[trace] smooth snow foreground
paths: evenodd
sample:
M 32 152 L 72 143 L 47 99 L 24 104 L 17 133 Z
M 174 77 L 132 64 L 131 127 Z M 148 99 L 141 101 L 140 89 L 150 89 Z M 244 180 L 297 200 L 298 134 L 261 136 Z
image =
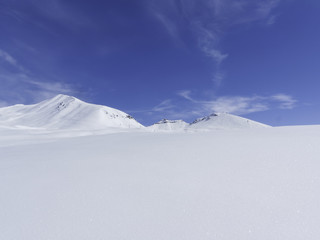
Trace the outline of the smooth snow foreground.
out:
M 159 133 L 132 131 L 79 137 L 80 133 L 70 132 L 53 132 L 28 129 L 18 130 L 0 127 L 0 239 L 40 240 L 45 239 L 70 240 L 105 239 L 120 240 L 181 240 L 185 239 L 262 240 L 320 240 L 320 147 L 320 126 L 307 126 L 242 130 L 219 130 L 208 132 Z

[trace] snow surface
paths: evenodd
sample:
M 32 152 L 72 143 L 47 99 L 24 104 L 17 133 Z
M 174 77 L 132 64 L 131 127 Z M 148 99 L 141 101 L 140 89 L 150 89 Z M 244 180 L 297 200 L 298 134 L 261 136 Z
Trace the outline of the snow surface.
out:
M 120 133 L 95 131 L 43 130 L 29 128 L 19 129 L 7 127 L 0 127 L 0 239 L 22 239 L 26 240 L 43 239 L 76 240 L 96 239 L 129 240 L 168 240 L 172 239 L 187 240 L 201 239 L 220 240 L 268 240 L 272 239 L 287 240 L 320 240 L 320 174 L 320 126 L 291 127 L 227 130 L 204 132 L 147 132 L 142 129 L 127 129 Z
M 28 127 L 50 129 L 87 129 L 85 130 L 112 128 L 142 128 L 143 126 L 132 118 L 131 116 L 119 110 L 104 106 L 86 103 L 74 97 L 60 94 L 55 97 L 33 105 L 23 105 L 21 104 L 3 108 L 0 108 L 0 126 L 22 127 L 23 128 Z

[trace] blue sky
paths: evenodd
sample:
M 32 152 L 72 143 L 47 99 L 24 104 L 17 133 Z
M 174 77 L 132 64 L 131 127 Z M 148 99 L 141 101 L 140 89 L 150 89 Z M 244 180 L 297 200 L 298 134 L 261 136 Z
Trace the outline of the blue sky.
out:
M 273 125 L 312 124 L 320 124 L 320 27 L 320 2 L 315 0 L 306 1 L 296 0 L 112 0 L 103 1 L 68 0 L 1 0 L 0 5 L 0 106 L 6 106 L 18 103 L 32 104 L 61 93 L 75 96 L 85 101 L 109 106 L 128 112 L 143 124 L 148 125 L 163 118 L 174 119 L 183 119 L 189 122 L 197 118 L 216 112 L 228 112 Z

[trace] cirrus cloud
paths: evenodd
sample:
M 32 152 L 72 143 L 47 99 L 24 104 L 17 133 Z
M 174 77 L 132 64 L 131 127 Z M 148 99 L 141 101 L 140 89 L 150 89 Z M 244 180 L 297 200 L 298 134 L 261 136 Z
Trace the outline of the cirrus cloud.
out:
M 251 113 L 259 112 L 278 109 L 284 110 L 285 109 L 289 110 L 295 108 L 298 101 L 292 96 L 287 94 L 281 93 L 270 95 L 234 96 L 218 96 L 210 98 L 201 98 L 201 99 L 193 97 L 193 92 L 190 90 L 182 90 L 177 92 L 177 94 L 183 101 L 168 99 L 162 102 L 149 111 L 161 116 L 161 118 L 171 118 L 175 119 L 177 118 L 188 119 L 206 116 L 215 112 L 224 112 L 237 115 L 245 115 Z
M 276 108 L 281 109 L 293 109 L 298 101 L 289 95 L 281 93 L 267 96 L 256 95 L 250 96 L 224 96 L 216 97 L 212 99 L 208 100 L 199 100 L 192 97 L 192 91 L 188 90 L 182 90 L 177 93 L 179 96 L 192 103 L 194 109 L 197 109 L 197 113 L 208 114 L 214 112 L 226 112 L 241 115 L 256 112 L 265 111 Z
M 222 63 L 228 58 L 229 54 L 224 52 L 221 46 L 223 39 L 234 26 L 245 25 L 261 22 L 268 27 L 276 22 L 276 16 L 273 10 L 284 0 L 183 0 L 173 1 L 169 0 L 157 1 L 154 0 L 149 2 L 152 15 L 163 25 L 169 35 L 176 41 L 180 38 L 180 42 L 183 42 L 182 37 L 179 35 L 182 30 L 183 26 L 189 26 L 189 30 L 196 40 L 198 47 L 213 63 L 213 71 L 212 80 L 218 88 L 225 77 L 224 71 L 222 71 Z
M 54 96 L 61 93 L 67 94 L 71 94 L 75 93 L 75 89 L 72 85 L 58 81 L 56 81 L 49 79 L 44 79 L 37 77 L 32 74 L 23 66 L 19 62 L 19 61 L 6 51 L 1 49 L 0 50 L 0 61 L 7 63 L 0 67 L 0 80 L 1 84 L 0 93 L 0 107 L 1 107 L 18 103 L 34 103 Z M 14 89 L 14 91 L 10 90 Z

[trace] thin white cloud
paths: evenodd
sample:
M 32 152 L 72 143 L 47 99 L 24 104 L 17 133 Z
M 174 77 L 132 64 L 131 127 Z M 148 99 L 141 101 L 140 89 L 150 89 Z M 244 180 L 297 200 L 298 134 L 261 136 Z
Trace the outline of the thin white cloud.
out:
M 240 115 L 245 114 L 256 112 L 265 111 L 276 108 L 281 109 L 290 109 L 294 108 L 297 101 L 292 96 L 285 94 L 275 94 L 277 95 L 265 96 L 257 96 L 257 95 L 249 97 L 237 96 L 224 96 L 216 98 L 212 100 L 206 101 L 196 101 L 198 103 L 198 107 L 204 111 L 202 112 L 226 112 Z
M 293 109 L 296 105 L 298 101 L 291 96 L 290 95 L 281 93 L 268 96 L 261 96 L 257 95 L 249 96 L 219 96 L 209 99 L 201 99 L 193 97 L 193 92 L 190 90 L 182 90 L 175 93 L 186 101 L 167 99 L 161 102 L 161 103 L 150 109 L 134 111 L 126 111 L 133 113 L 143 113 L 156 120 L 165 118 L 175 120 L 173 119 L 193 120 L 200 117 L 206 116 L 213 113 L 228 113 L 238 115 L 245 115 L 251 113 L 260 112 L 278 109 Z
M 267 1 L 262 1 L 258 2 L 258 6 L 256 12 L 257 10 L 258 15 L 262 18 L 268 18 L 266 17 L 270 16 L 272 10 L 276 7 L 277 7 L 280 2 L 280 0 L 271 0 Z
M 17 66 L 17 61 L 9 54 L 5 51 L 0 49 L 0 59 L 1 59 L 10 64 L 14 66 Z
M 175 40 L 179 39 L 177 27 L 167 16 L 159 12 L 156 12 L 155 15 L 156 18 L 160 21 L 171 37 L 175 39 Z
M 193 102 L 194 102 L 194 100 L 191 96 L 191 91 L 189 90 L 180 90 L 182 91 L 178 91 L 177 94 L 178 95 L 184 98 Z
M 279 94 L 271 96 L 272 99 L 281 103 L 279 107 L 279 108 L 284 109 L 292 109 L 294 108 L 296 103 L 297 103 L 297 99 L 296 101 L 292 96 L 284 94 Z
M 228 54 L 222 53 L 218 48 L 218 44 L 220 40 L 221 37 L 219 31 L 219 26 L 212 27 L 212 29 L 209 29 L 209 28 L 205 26 L 204 22 L 199 20 L 194 20 L 196 21 L 191 21 L 191 23 L 192 29 L 197 38 L 198 44 L 200 49 L 206 56 L 210 58 L 219 66 L 228 56 Z
M 57 35 L 57 32 L 45 21 L 41 21 L 44 19 L 54 22 L 70 30 L 77 30 L 85 28 L 92 29 L 96 28 L 97 26 L 89 16 L 83 11 L 70 1 L 56 0 L 26 0 L 22 1 L 17 1 L 14 3 L 10 3 L 14 1 L 8 1 L 4 5 L 5 9 L 4 14 L 8 15 L 17 20 L 21 22 L 27 22 L 53 35 Z M 30 14 L 31 11 L 34 16 L 35 13 L 37 17 L 41 17 L 43 19 L 35 19 Z M 31 10 L 29 11 L 24 11 L 26 7 Z
M 228 57 L 228 54 L 224 54 L 220 52 L 222 51 L 215 49 L 211 48 L 206 45 L 205 47 L 204 45 L 202 49 L 203 51 L 207 56 L 211 58 L 219 65 Z
M 1 87 L 0 90 L 0 101 L 4 101 L 8 105 L 19 103 L 35 103 L 54 96 L 61 93 L 66 94 L 72 95 L 76 93 L 75 89 L 72 85 L 63 83 L 61 82 L 45 80 L 41 81 L 26 74 L 22 73 L 1 73 L 0 76 Z M 14 89 L 14 91 L 11 90 Z
M 77 9 L 75 4 L 71 9 L 66 1 L 57 0 L 53 1 L 49 0 L 29 0 L 31 4 L 41 15 L 47 18 L 57 22 L 63 25 L 72 29 L 80 27 L 87 27 L 94 28 L 95 26 L 91 19 L 87 17 L 84 13 L 82 13 Z
M 242 115 L 242 114 L 246 114 L 256 112 L 264 111 L 269 110 L 269 106 L 268 101 L 264 101 L 263 102 L 262 97 L 253 96 L 255 97 L 247 97 L 236 96 L 232 97 L 220 97 L 212 101 L 210 101 L 206 103 L 204 103 L 202 107 L 208 111 L 213 112 L 224 112 Z
M 179 30 L 180 20 L 184 18 L 185 25 L 189 25 L 194 35 L 198 42 L 199 49 L 215 63 L 212 79 L 216 86 L 220 85 L 225 76 L 222 72 L 221 67 L 222 63 L 226 60 L 229 54 L 224 52 L 221 48 L 221 42 L 230 29 L 235 25 L 244 24 L 250 24 L 256 22 L 263 21 L 267 25 L 275 24 L 276 18 L 272 11 L 284 0 L 181 0 L 176 2 L 169 0 L 151 1 L 153 6 L 158 6 L 152 8 L 153 14 L 166 29 L 169 34 L 175 39 L 179 38 Z
M 296 106 L 297 100 L 291 96 L 284 93 L 267 96 L 260 96 L 256 95 L 252 96 L 224 96 L 216 97 L 210 100 L 201 100 L 191 97 L 192 92 L 189 90 L 184 90 L 177 93 L 177 95 L 189 101 L 191 106 L 189 112 L 195 113 L 199 115 L 206 115 L 215 112 L 226 112 L 239 115 L 243 115 L 249 113 L 265 111 L 273 109 L 292 109 Z
M 0 106 L 6 105 L 10 105 L 18 103 L 34 103 L 54 96 L 61 93 L 71 95 L 75 93 L 75 89 L 72 85 L 57 81 L 45 79 L 40 80 L 36 77 L 29 73 L 24 67 L 19 64 L 18 60 L 14 58 L 6 51 L 0 49 L 0 60 L 4 61 L 11 65 L 10 70 L 7 70 L 6 66 L 2 66 L 0 74 L 0 80 L 1 84 L 0 93 Z
M 266 24 L 269 26 L 273 25 L 276 21 L 276 16 L 272 15 L 274 16 L 270 16 L 267 21 Z
M 24 81 L 29 84 L 32 85 L 36 86 L 37 88 L 42 90 L 45 91 L 55 93 L 60 93 L 69 94 L 73 92 L 73 91 L 70 85 L 59 82 L 42 82 L 34 80 L 29 78 L 25 78 Z
M 158 112 L 162 112 L 172 110 L 175 106 L 172 102 L 172 100 L 168 99 L 161 102 L 161 103 L 154 107 L 153 107 L 152 111 Z
M 212 79 L 212 80 L 215 84 L 216 86 L 220 86 L 225 77 L 225 74 L 218 68 L 214 74 L 213 78 Z
M 0 50 L 0 63 L 1 61 L 1 60 L 5 62 L 13 67 L 20 72 L 26 72 L 25 68 L 23 68 L 13 56 L 7 52 L 1 49 Z

